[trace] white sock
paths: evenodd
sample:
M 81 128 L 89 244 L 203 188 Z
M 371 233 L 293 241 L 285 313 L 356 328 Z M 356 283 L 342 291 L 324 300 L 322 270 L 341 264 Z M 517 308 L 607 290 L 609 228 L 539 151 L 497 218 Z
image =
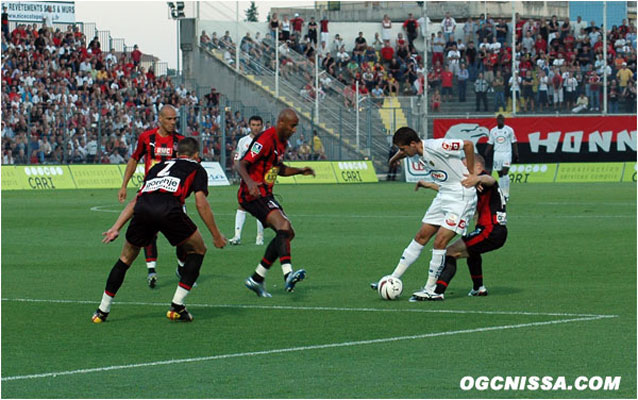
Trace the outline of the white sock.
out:
M 235 238 L 240 238 L 242 233 L 243 226 L 245 222 L 246 216 L 246 211 L 240 210 L 239 209 L 236 211 L 235 222 Z
M 428 279 L 426 285 L 426 289 L 432 291 L 435 289 L 437 280 L 444 267 L 444 263 L 445 259 L 446 249 L 432 249 L 432 257 L 430 263 L 428 274 Z
M 268 269 L 266 268 L 260 263 L 257 267 L 255 272 L 260 276 L 263 278 L 265 278 L 268 271 Z
M 114 298 L 105 293 L 103 293 L 102 300 L 99 307 L 100 310 L 106 313 L 110 312 L 110 309 Z
M 184 301 L 188 294 L 189 294 L 189 290 L 186 289 L 178 285 L 173 298 L 172 302 L 178 305 L 184 305 Z
M 392 274 L 393 277 L 401 279 L 401 277 L 410 266 L 412 264 L 418 259 L 424 246 L 420 244 L 415 240 L 413 239 L 410 243 L 405 249 L 399 262 Z
M 146 261 L 147 269 L 155 269 L 156 267 L 156 261 L 148 261 L 147 263 Z
M 256 220 L 257 228 L 257 236 L 259 237 L 263 237 L 264 232 L 264 228 L 262 223 L 258 220 Z
M 290 263 L 285 263 L 281 265 L 282 271 L 284 276 L 285 276 L 293 271 L 292 266 Z
M 509 198 L 510 184 L 510 179 L 508 174 L 505 175 L 499 178 L 499 185 L 502 190 L 504 195 Z

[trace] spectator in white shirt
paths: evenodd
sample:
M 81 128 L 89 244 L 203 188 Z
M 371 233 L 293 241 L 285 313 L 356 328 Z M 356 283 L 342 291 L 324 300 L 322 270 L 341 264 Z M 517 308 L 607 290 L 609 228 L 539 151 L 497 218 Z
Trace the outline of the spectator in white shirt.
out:
M 450 42 L 450 36 L 454 34 L 456 26 L 456 22 L 454 18 L 451 17 L 449 12 L 446 12 L 445 17 L 441 23 L 441 25 L 444 37 L 446 42 Z

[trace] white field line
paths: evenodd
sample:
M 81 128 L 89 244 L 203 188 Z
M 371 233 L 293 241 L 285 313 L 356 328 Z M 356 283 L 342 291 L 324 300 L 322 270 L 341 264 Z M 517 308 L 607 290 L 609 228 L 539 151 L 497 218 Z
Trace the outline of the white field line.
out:
M 354 215 L 332 214 L 290 214 L 290 216 L 301 218 L 324 218 L 326 217 L 343 219 L 344 218 L 376 218 L 380 219 L 387 218 L 408 218 L 413 219 L 419 217 L 414 215 Z M 552 215 L 551 218 L 588 218 L 635 218 L 636 215 L 627 214 L 627 215 L 601 215 Z M 90 208 L 90 211 L 110 213 L 120 214 L 121 210 L 104 209 L 104 207 L 112 207 L 112 205 L 107 205 L 103 206 L 95 206 Z M 529 218 L 538 219 L 540 215 L 539 214 L 529 215 L 513 215 L 509 214 L 507 218 Z M 215 213 L 216 216 L 234 216 L 234 213 Z
M 190 303 L 187 305 L 191 308 L 202 307 L 200 308 L 252 309 L 310 311 L 362 312 L 434 313 L 455 314 L 509 315 L 530 316 L 582 317 L 611 318 L 619 317 L 617 315 L 597 314 L 563 313 L 537 312 L 509 311 L 456 310 L 403 309 L 365 308 L 330 307 L 320 306 L 293 306 L 271 305 L 253 305 L 231 304 L 204 304 Z M 98 301 L 82 300 L 71 300 L 11 298 L 2 298 L 2 301 L 13 302 L 21 302 L 71 304 L 98 304 Z M 115 301 L 114 305 L 132 305 L 155 306 L 167 307 L 167 303 L 147 302 L 123 302 Z
M 609 317 L 603 316 L 586 317 L 508 325 L 495 326 L 461 330 L 448 331 L 406 336 L 402 336 L 386 338 L 315 345 L 284 348 L 260 351 L 226 354 L 180 359 L 175 359 L 143 363 L 119 365 L 103 367 L 44 373 L 36 374 L 2 377 L 2 382 L 55 377 L 118 370 L 197 362 L 211 361 L 215 360 L 276 354 L 317 350 L 394 342 L 409 340 L 415 340 L 436 337 L 504 330 L 553 325 L 574 322 L 591 321 Z

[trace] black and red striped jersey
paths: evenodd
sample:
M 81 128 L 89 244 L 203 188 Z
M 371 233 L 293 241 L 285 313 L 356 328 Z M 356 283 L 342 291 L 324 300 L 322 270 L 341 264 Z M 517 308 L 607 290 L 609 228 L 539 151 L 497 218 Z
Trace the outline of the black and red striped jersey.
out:
M 248 162 L 247 170 L 252 180 L 256 182 L 259 186 L 261 197 L 265 197 L 272 194 L 272 190 L 283 162 L 283 157 L 286 150 L 287 143 L 282 143 L 279 139 L 275 127 L 271 127 L 258 135 L 254 138 L 248 149 L 242 158 Z M 242 178 L 238 193 L 238 200 L 240 203 L 253 201 L 257 198 L 252 196 L 248 193 L 248 187 Z
M 478 217 L 476 225 L 486 227 L 494 225 L 506 225 L 506 205 L 504 196 L 497 182 L 492 187 L 484 187 L 482 192 L 477 191 L 478 200 L 477 211 Z M 482 171 L 480 175 L 487 175 L 486 171 Z
M 176 156 L 178 142 L 185 137 L 177 133 L 173 133 L 166 136 L 160 136 L 159 127 L 140 133 L 135 150 L 131 157 L 139 162 L 144 156 L 145 170 L 146 175 L 152 166 L 162 161 L 170 160 Z
M 138 192 L 138 197 L 158 193 L 165 193 L 172 194 L 177 201 L 183 206 L 186 198 L 193 192 L 202 191 L 208 196 L 208 176 L 206 171 L 197 161 L 186 158 L 175 158 L 170 160 L 161 162 L 152 167 L 148 172 L 141 187 Z

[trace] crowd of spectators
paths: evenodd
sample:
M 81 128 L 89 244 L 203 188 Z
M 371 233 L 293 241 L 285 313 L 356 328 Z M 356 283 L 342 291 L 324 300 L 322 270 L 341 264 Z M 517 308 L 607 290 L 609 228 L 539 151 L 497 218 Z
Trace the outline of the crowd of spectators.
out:
M 77 26 L 69 25 L 66 30 L 51 28 L 45 24 L 19 24 L 11 32 L 3 26 L 2 45 L 2 164 L 113 163 L 125 163 L 133 152 L 139 133 L 157 126 L 159 109 L 166 103 L 180 108 L 180 115 L 186 119 L 184 134 L 201 138 L 203 160 L 218 161 L 221 150 L 221 135 L 220 94 L 214 88 L 200 100 L 194 91 L 189 91 L 182 85 L 175 85 L 168 76 L 155 76 L 153 70 L 146 71 L 140 64 L 142 54 L 136 45 L 130 53 L 103 52 L 97 36 L 89 42 Z M 247 123 L 242 116 L 226 110 L 227 155 L 234 149 L 236 141 L 248 131 Z
M 402 31 L 392 38 L 392 20 L 385 15 L 373 39 L 367 38 L 360 31 L 353 43 L 345 43 L 339 34 L 331 36 L 328 31 L 328 20 L 324 17 L 318 24 L 313 16 L 308 24 L 297 14 L 291 19 L 273 14 L 268 23 L 268 36 L 251 38 L 248 33 L 240 40 L 241 67 L 256 70 L 262 65 L 275 69 L 274 39 L 278 28 L 280 45 L 280 71 L 285 80 L 297 75 L 303 78 L 299 93 L 310 101 L 337 92 L 343 96 L 345 107 L 353 107 L 357 80 L 360 95 L 376 98 L 403 95 L 421 95 L 426 81 L 430 92 L 430 106 L 437 111 L 443 103 L 452 101 L 465 102 L 468 89 L 475 93 L 476 110 L 495 111 L 506 108 L 513 93 L 518 100 L 519 112 L 602 112 L 603 72 L 607 75 L 608 113 L 634 112 L 636 101 L 636 27 L 624 20 L 620 26 L 613 26 L 608 30 L 607 67 L 604 67 L 602 29 L 593 22 L 587 23 L 579 16 L 576 21 L 559 21 L 557 17 L 534 19 L 516 15 L 514 55 L 517 73 L 512 74 L 512 20 L 492 18 L 488 13 L 459 23 L 447 12 L 437 31 L 428 38 L 428 71 L 423 70 L 422 54 L 415 49 L 414 41 L 423 36 L 424 17 L 417 20 L 410 13 L 402 25 Z M 224 50 L 227 62 L 234 63 L 234 45 L 228 31 L 222 38 L 202 32 L 200 40 L 203 45 Z M 315 87 L 313 76 L 316 51 L 322 70 L 319 87 Z

